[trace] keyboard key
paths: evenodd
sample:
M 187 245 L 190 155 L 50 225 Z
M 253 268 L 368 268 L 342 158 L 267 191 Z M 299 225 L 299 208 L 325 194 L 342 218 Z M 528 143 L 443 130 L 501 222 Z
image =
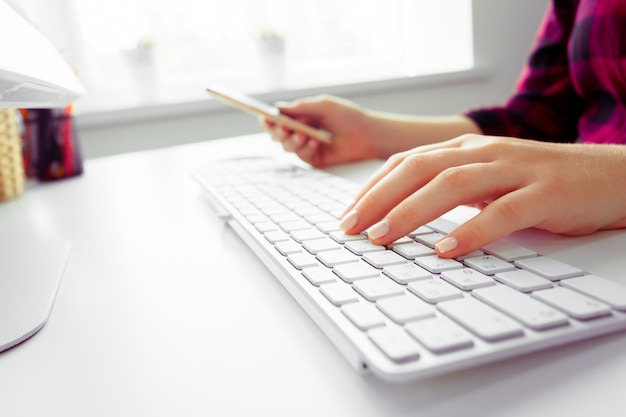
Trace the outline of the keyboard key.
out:
M 335 221 L 316 223 L 315 225 L 319 230 L 326 234 L 328 234 L 334 232 L 340 232 L 339 225 L 339 221 L 337 220 L 333 220 Z
M 484 256 L 486 254 L 482 251 L 480 250 L 477 250 L 473 251 L 464 255 L 461 255 L 455 258 L 457 260 L 461 262 L 462 262 L 466 259 L 471 258 Z
M 434 255 L 432 256 L 427 256 L 416 258 L 414 262 L 418 265 L 432 273 L 438 274 L 444 271 L 463 268 L 463 264 L 455 260 L 451 259 L 444 259 Z
M 366 279 L 355 282 L 353 286 L 354 289 L 365 298 L 370 301 L 375 301 L 385 297 L 389 297 L 404 294 L 405 291 L 403 287 L 388 278 L 378 276 L 380 277 Z
M 364 240 L 367 238 L 364 236 L 359 234 L 355 235 L 348 235 L 341 231 L 333 231 L 329 233 L 329 234 L 331 238 L 340 243 L 345 243 L 350 241 L 359 240 Z
M 256 214 L 261 214 L 261 212 L 259 210 L 252 206 L 244 206 L 246 207 L 239 208 L 239 212 L 243 215 L 247 217 L 248 216 Z
M 337 204 L 334 200 L 327 197 L 323 195 L 318 191 L 314 191 L 316 192 L 311 192 L 310 196 L 308 199 L 313 205 L 318 206 L 313 208 L 322 207 L 331 204 Z
M 418 320 L 429 317 L 434 317 L 435 313 L 435 308 L 431 305 L 410 294 L 406 294 L 380 299 L 376 302 L 376 306 L 388 317 L 394 321 L 401 324 L 414 320 Z
M 315 286 L 320 286 L 320 285 L 329 283 L 336 282 L 336 275 L 332 271 L 332 270 L 323 266 L 317 266 L 303 269 L 302 274 L 309 282 Z
M 307 206 L 303 206 L 305 207 L 301 207 L 294 209 L 295 213 L 302 217 L 304 217 L 308 215 L 315 215 L 324 214 L 325 212 L 317 207 Z
M 416 229 L 407 235 L 408 236 L 412 238 L 414 238 L 419 235 L 428 234 L 432 234 L 434 230 L 426 226 L 421 226 Z
M 287 214 L 291 213 L 289 209 L 278 204 L 275 205 L 267 206 L 263 207 L 259 206 L 257 206 L 260 210 L 263 213 L 269 217 L 270 217 L 281 214 Z
M 446 235 L 450 233 L 455 230 L 458 226 L 457 224 L 451 221 L 444 218 L 437 218 L 426 225 L 430 228 L 438 232 Z
M 330 251 L 321 252 L 317 255 L 317 259 L 321 261 L 325 265 L 328 267 L 333 267 L 341 264 L 360 261 L 360 259 L 358 256 L 343 248 L 339 249 Z
M 367 253 L 363 255 L 363 259 L 370 264 L 377 268 L 381 269 L 385 267 L 393 265 L 404 264 L 408 262 L 405 258 L 390 250 L 386 250 L 384 251 L 380 251 Z
M 300 199 L 294 199 L 296 200 L 289 201 L 284 203 L 285 207 L 286 207 L 292 210 L 295 210 L 302 207 L 306 207 L 310 206 L 310 203 L 304 200 Z
M 438 309 L 466 327 L 482 338 L 491 341 L 495 341 L 507 338 L 516 337 L 523 335 L 523 330 L 522 326 L 497 310 L 477 300 L 470 297 L 464 297 L 464 298 L 443 302 L 437 305 Z
M 392 247 L 397 245 L 411 243 L 415 243 L 415 241 L 411 238 L 407 236 L 405 236 L 396 240 L 389 245 L 388 246 Z
M 333 230 L 340 230 L 338 226 L 339 222 L 335 217 L 327 213 L 323 213 L 309 214 L 304 216 L 305 220 L 310 223 L 318 226 L 321 225 L 328 225 L 333 224 Z
M 351 283 L 358 280 L 377 277 L 380 275 L 380 271 L 368 264 L 362 261 L 354 262 L 338 265 L 333 268 L 333 272 L 343 280 L 346 282 Z
M 313 254 L 317 254 L 324 251 L 341 249 L 341 247 L 338 243 L 327 237 L 320 239 L 316 239 L 308 240 L 304 241 L 302 245 L 307 251 Z
M 278 230 L 268 232 L 264 234 L 264 236 L 270 243 L 274 244 L 280 241 L 285 241 L 289 240 L 289 235 L 282 231 Z
M 367 330 L 375 327 L 384 326 L 385 322 L 384 317 L 380 311 L 375 308 L 373 304 L 358 302 L 360 303 L 354 303 L 343 305 L 341 311 L 355 326 L 362 330 Z
M 420 355 L 420 347 L 403 329 L 384 327 L 380 327 L 369 330 L 367 334 L 372 342 L 388 356 L 392 360 L 396 362 L 405 362 L 419 359 Z
M 263 233 L 275 230 L 279 229 L 278 228 L 275 223 L 269 222 L 258 222 L 260 223 L 255 223 L 254 226 L 259 232 Z
M 345 209 L 346 205 L 341 205 L 340 208 L 339 208 L 335 210 L 329 211 L 329 214 L 338 219 L 339 219 L 342 217 L 344 209 Z
M 406 330 L 414 337 L 430 350 L 437 353 L 442 353 L 454 350 L 472 347 L 474 343 L 470 334 L 464 329 L 455 323 L 442 317 L 427 319 L 413 322 L 406 324 Z
M 358 294 L 348 285 L 339 281 L 334 283 L 324 284 L 320 286 L 320 292 L 333 304 L 337 306 L 341 306 L 345 304 L 351 303 L 355 303 L 359 301 Z
M 257 223 L 265 222 L 269 221 L 268 217 L 262 214 L 254 214 L 246 216 L 246 218 L 249 222 L 254 224 Z
M 515 261 L 513 260 L 528 258 L 538 256 L 537 252 L 505 240 L 501 240 L 486 246 L 482 249 L 487 253 L 496 256 L 508 262 Z
M 289 240 L 290 241 L 280 241 L 275 244 L 275 248 L 284 256 L 296 253 L 303 252 L 302 247 L 297 243 L 293 241 Z
M 442 272 L 441 277 L 447 281 L 463 290 L 471 290 L 482 287 L 494 285 L 495 283 L 492 278 L 479 272 L 468 268 L 460 269 Z
M 566 315 L 531 297 L 504 285 L 492 286 L 494 287 L 480 289 L 473 291 L 472 295 L 503 312 L 508 314 L 529 327 L 539 330 L 568 324 L 568 319 Z
M 463 296 L 463 292 L 454 286 L 440 279 L 437 278 L 428 280 L 412 282 L 407 285 L 407 287 L 410 291 L 426 301 L 432 303 L 437 303 L 443 301 L 461 297 Z
M 413 243 L 399 244 L 394 244 L 392 250 L 397 253 L 408 259 L 412 260 L 418 257 L 422 256 L 435 255 L 434 249 L 420 243 L 412 242 Z
M 532 292 L 532 296 L 556 308 L 577 319 L 586 320 L 611 314 L 611 310 L 609 306 L 601 302 L 569 289 L 561 287 L 555 287 L 551 289 Z
M 303 220 L 299 220 L 295 221 L 290 221 L 279 223 L 280 228 L 286 232 L 292 232 L 297 230 L 310 229 L 312 228 L 312 225 L 307 222 Z
M 429 234 L 417 235 L 415 236 L 415 240 L 420 243 L 425 245 L 431 248 L 434 248 L 435 244 L 444 237 L 447 235 L 438 232 L 434 232 Z
M 270 216 L 271 221 L 278 223 L 294 221 L 299 221 L 300 217 L 294 214 L 289 212 L 290 213 L 284 213 L 274 214 Z
M 626 289 L 623 285 L 609 279 L 595 275 L 588 275 L 580 277 L 567 279 L 560 282 L 561 286 L 575 290 L 602 301 L 610 305 L 614 308 L 619 310 L 626 311 Z
M 497 273 L 514 270 L 516 269 L 514 265 L 504 261 L 492 255 L 487 255 L 479 257 L 473 258 L 468 258 L 464 260 L 465 265 L 477 270 L 487 275 L 493 275 Z
M 317 229 L 313 228 L 303 229 L 297 230 L 290 232 L 290 236 L 297 242 L 302 243 L 307 240 L 318 239 L 326 237 L 326 235 L 322 232 Z
M 252 204 L 256 207 L 262 212 L 266 214 L 275 214 L 279 212 L 287 212 L 283 206 L 274 201 L 271 197 L 267 196 L 263 196 L 255 200 L 251 199 Z
M 584 272 L 578 268 L 570 265 L 545 256 L 537 256 L 539 257 L 518 260 L 513 263 L 519 267 L 528 270 L 553 281 L 583 275 Z
M 424 269 L 412 263 L 404 263 L 406 264 L 393 265 L 383 268 L 383 274 L 387 275 L 400 284 L 407 284 L 408 282 L 433 278 L 432 274 Z
M 288 261 L 298 270 L 309 267 L 318 266 L 317 260 L 311 255 L 305 252 L 299 253 L 294 253 L 287 256 Z
M 324 211 L 332 214 L 333 216 L 337 217 L 339 217 L 335 215 L 338 213 L 341 214 L 345 208 L 345 205 L 337 202 L 331 202 L 327 204 L 321 204 L 320 203 L 319 208 Z
M 385 246 L 377 245 L 367 240 L 358 240 L 345 243 L 345 247 L 352 252 L 358 255 L 362 255 L 366 253 L 386 250 Z
M 494 276 L 496 280 L 522 292 L 530 292 L 542 289 L 551 288 L 553 285 L 551 281 L 525 270 L 519 269 L 512 271 L 499 273 Z

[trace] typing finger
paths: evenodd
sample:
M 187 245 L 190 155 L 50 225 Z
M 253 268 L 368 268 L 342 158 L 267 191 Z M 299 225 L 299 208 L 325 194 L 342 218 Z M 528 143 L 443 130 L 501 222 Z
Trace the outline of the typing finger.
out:
M 398 162 L 393 160 L 369 185 L 352 206 L 348 214 L 344 216 L 340 226 L 345 233 L 359 233 L 380 220 L 393 210 L 403 210 L 407 204 L 414 204 L 411 195 L 415 193 L 419 196 L 420 190 L 444 171 L 451 167 L 459 166 L 482 160 L 482 154 L 474 150 L 454 149 L 440 149 L 429 152 L 418 152 L 407 155 Z M 447 193 L 455 191 L 442 190 L 440 185 L 435 193 L 443 192 Z M 424 204 L 417 201 L 417 207 L 421 213 L 422 208 L 418 204 Z M 438 197 L 433 198 L 439 202 L 445 201 Z M 403 218 L 403 222 L 409 220 Z M 408 228 L 410 223 L 406 223 Z M 395 232 L 400 233 L 400 229 Z
M 482 211 L 472 219 L 461 225 L 447 236 L 439 241 L 435 247 L 438 255 L 448 258 L 452 258 L 462 254 L 469 253 L 516 231 L 537 225 L 543 220 L 543 212 L 537 209 L 540 205 L 531 203 L 539 198 L 541 194 L 537 194 L 532 187 L 525 187 L 505 195 L 484 207 Z
M 342 217 L 343 217 L 354 209 L 357 204 L 369 191 L 399 165 L 410 152 L 404 152 L 402 153 L 396 154 L 387 159 L 383 165 L 370 177 L 361 189 L 352 203 L 343 210 Z
M 444 170 L 422 187 L 398 204 L 380 221 L 368 229 L 368 235 L 375 244 L 388 244 L 401 237 L 418 227 L 431 221 L 458 206 L 488 200 L 494 200 L 509 192 L 517 189 L 520 185 L 520 181 L 516 175 L 505 173 L 497 163 L 475 163 L 473 164 L 455 166 Z
M 448 141 L 421 146 L 420 147 L 393 155 L 371 176 L 357 195 L 353 203 L 346 208 L 342 214 L 342 217 L 354 209 L 358 201 L 364 197 L 373 187 L 386 177 L 408 157 L 412 155 L 429 153 L 434 151 L 438 151 L 448 149 L 456 149 L 461 147 L 477 135 L 464 135 Z

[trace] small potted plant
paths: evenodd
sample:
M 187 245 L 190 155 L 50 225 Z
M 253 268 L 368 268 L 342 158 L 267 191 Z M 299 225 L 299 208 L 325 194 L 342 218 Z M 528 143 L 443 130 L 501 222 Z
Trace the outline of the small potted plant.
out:
M 286 81 L 286 42 L 285 37 L 275 30 L 270 28 L 262 28 L 258 33 L 257 37 L 258 55 L 264 82 L 269 89 L 280 89 L 285 87 Z
M 158 68 L 156 56 L 156 44 L 153 38 L 148 36 L 144 36 L 139 39 L 133 49 L 126 51 L 126 55 L 127 61 L 131 75 L 131 82 L 140 99 L 146 101 L 152 101 L 157 98 L 158 84 Z

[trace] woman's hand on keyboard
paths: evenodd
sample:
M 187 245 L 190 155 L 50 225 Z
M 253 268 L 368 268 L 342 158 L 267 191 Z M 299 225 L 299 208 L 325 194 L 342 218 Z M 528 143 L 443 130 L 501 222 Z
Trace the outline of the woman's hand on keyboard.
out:
M 324 129 L 330 132 L 332 136 L 332 145 L 325 144 L 300 132 L 296 132 L 282 126 L 274 124 L 265 118 L 261 118 L 261 126 L 270 132 L 273 140 L 280 142 L 285 150 L 289 152 L 294 152 L 304 161 L 316 167 L 320 167 L 372 158 L 377 157 L 376 140 L 372 138 L 368 126 L 370 119 L 366 111 L 349 101 L 329 96 L 320 96 L 312 98 L 299 100 L 292 103 L 278 106 L 279 110 L 284 114 L 314 127 Z
M 377 244 L 388 244 L 460 205 L 472 205 L 482 209 L 478 215 L 459 227 L 437 243 L 436 248 L 440 256 L 449 258 L 468 253 L 520 229 L 534 227 L 562 234 L 586 234 L 597 230 L 626 227 L 626 147 L 619 145 L 561 144 L 469 134 L 441 143 L 420 147 L 392 156 L 371 179 L 344 215 L 341 226 L 346 233 L 355 234 L 367 229 L 370 240 Z

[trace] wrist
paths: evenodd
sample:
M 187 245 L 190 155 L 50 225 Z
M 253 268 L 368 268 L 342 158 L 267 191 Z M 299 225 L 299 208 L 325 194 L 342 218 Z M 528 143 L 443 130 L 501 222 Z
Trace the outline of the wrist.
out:
M 404 146 L 405 140 L 404 136 L 405 132 L 402 132 L 398 123 L 388 113 L 376 111 L 364 111 L 363 136 L 372 158 L 385 160 L 394 154 L 409 149 Z

